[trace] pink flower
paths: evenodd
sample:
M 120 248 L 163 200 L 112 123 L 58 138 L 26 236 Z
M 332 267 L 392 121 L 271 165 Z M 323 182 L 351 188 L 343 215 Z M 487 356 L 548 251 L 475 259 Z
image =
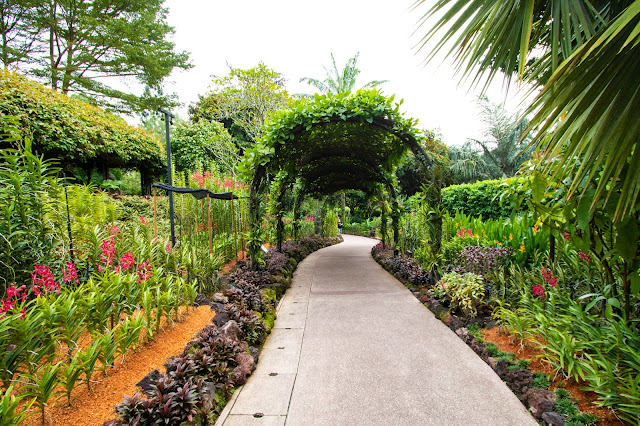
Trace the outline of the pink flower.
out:
M 557 278 L 553 275 L 553 271 L 550 270 L 545 268 L 541 268 L 541 273 L 544 279 L 551 287 L 551 288 L 555 288 L 557 285 Z
M 171 253 L 172 251 L 172 245 L 170 241 L 167 245 L 166 244 L 165 250 L 167 253 Z M 215 226 L 214 227 L 215 229 Z
M 565 241 L 569 241 L 570 237 L 570 234 L 568 232 L 564 232 L 562 235 Z
M 49 267 L 45 265 L 35 265 L 34 268 L 36 272 L 31 274 L 33 284 L 31 288 L 34 293 L 37 297 L 42 294 L 47 294 L 50 292 L 54 292 L 59 293 L 60 288 L 58 283 L 56 283 L 51 272 Z
M 16 286 L 10 286 L 6 291 L 7 296 L 12 297 L 14 297 L 17 293 L 17 289 L 14 287 Z
M 149 223 L 146 217 L 142 216 L 141 217 L 140 215 L 139 220 L 141 223 L 142 224 L 146 226 Z
M 69 262 L 66 266 L 65 268 L 63 265 L 63 281 L 66 282 L 71 282 L 78 283 L 77 269 L 76 268 L 74 263 L 73 262 Z
M 101 250 L 102 252 L 100 256 L 100 261 L 104 263 L 106 268 L 112 265 L 115 254 L 115 243 L 113 235 L 109 240 L 103 240 L 101 243 Z M 103 271 L 99 265 L 98 270 Z
M 581 251 L 578 251 L 578 254 L 581 259 L 587 262 L 590 262 L 591 260 L 591 256 L 588 254 Z
M 467 235 L 470 237 L 473 236 L 473 233 L 471 228 L 470 227 L 467 231 Z
M 138 272 L 137 270 L 138 278 L 138 282 L 146 281 L 147 280 L 153 276 L 153 274 L 151 271 L 151 267 L 149 263 L 149 260 L 146 260 L 146 261 L 138 265 Z
M 118 225 L 114 225 L 110 227 L 110 235 L 113 237 L 118 235 L 119 233 L 119 227 Z
M 544 289 L 541 285 L 537 284 L 532 287 L 532 294 L 537 297 L 541 299 L 544 299 L 545 297 L 545 293 Z
M 231 188 L 235 186 L 234 181 L 230 179 L 227 179 L 224 184 L 224 188 Z
M 460 229 L 457 231 L 457 235 L 460 237 L 464 237 L 465 235 L 465 231 L 464 229 Z
M 126 252 L 119 260 L 119 265 L 121 269 L 125 271 L 130 269 L 134 264 L 135 260 L 134 256 L 132 252 Z

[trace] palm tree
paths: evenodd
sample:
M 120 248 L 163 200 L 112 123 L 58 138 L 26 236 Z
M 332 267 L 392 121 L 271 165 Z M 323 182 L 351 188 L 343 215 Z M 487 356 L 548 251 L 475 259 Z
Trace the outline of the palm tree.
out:
M 527 129 L 538 129 L 532 143 L 540 143 L 543 149 L 540 165 L 544 171 L 550 172 L 552 167 L 572 177 L 571 195 L 592 181 L 596 184 L 596 196 L 591 206 L 593 210 L 599 200 L 610 195 L 614 187 L 610 182 L 616 179 L 622 180 L 622 193 L 616 206 L 615 221 L 624 222 L 637 203 L 640 191 L 640 150 L 637 145 L 640 128 L 640 6 L 640 0 L 593 1 L 581 0 L 490 0 L 481 2 L 469 0 L 437 0 L 436 4 L 423 16 L 420 23 L 435 21 L 422 40 L 420 47 L 424 47 L 439 35 L 434 48 L 428 56 L 428 60 L 453 43 L 447 55 L 454 56 L 463 78 L 471 77 L 474 84 L 484 82 L 485 88 L 496 75 L 504 73 L 508 82 L 515 76 L 540 91 L 525 113 L 534 115 Z M 416 0 L 415 8 L 425 1 Z
M 331 56 L 333 68 L 328 70 L 325 66 L 326 77 L 322 81 L 314 78 L 306 77 L 301 78 L 299 82 L 306 82 L 323 93 L 330 94 L 336 94 L 353 91 L 356 83 L 356 78 L 360 71 L 357 67 L 358 53 L 347 61 L 343 69 L 339 70 L 332 52 Z M 375 87 L 388 81 L 386 80 L 375 80 L 365 84 L 362 88 L 371 87 Z

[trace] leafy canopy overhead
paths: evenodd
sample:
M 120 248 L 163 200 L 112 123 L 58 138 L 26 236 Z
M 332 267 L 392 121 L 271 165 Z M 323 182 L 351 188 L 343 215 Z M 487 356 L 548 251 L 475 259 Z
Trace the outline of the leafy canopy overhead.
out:
M 157 139 L 147 131 L 129 126 L 122 118 L 105 112 L 99 108 L 49 89 L 14 72 L 0 71 L 0 115 L 17 117 L 24 136 L 29 136 L 33 141 L 34 150 L 48 158 L 59 158 L 62 163 L 70 165 L 100 165 L 106 167 L 135 167 L 153 174 L 164 170 L 165 154 Z
M 475 82 L 485 81 L 485 88 L 494 77 L 504 72 L 508 81 L 515 74 L 534 87 L 542 89 L 525 114 L 535 114 L 528 129 L 539 129 L 533 141 L 542 147 L 541 171 L 554 174 L 558 181 L 570 176 L 573 182 L 567 194 L 568 198 L 577 193 L 584 195 L 589 182 L 596 182 L 596 189 L 590 211 L 592 215 L 601 198 L 609 199 L 614 192 L 611 182 L 622 179 L 622 192 L 616 206 L 615 220 L 625 222 L 637 207 L 640 191 L 640 152 L 637 148 L 640 123 L 640 0 L 605 1 L 561 0 L 504 1 L 438 0 L 420 21 L 432 24 L 422 40 L 422 48 L 440 36 L 427 58 L 432 59 L 439 51 L 451 45 L 448 56 L 454 56 L 464 77 L 472 77 Z M 419 6 L 425 0 L 418 0 L 414 5 Z M 561 166 L 554 167 L 557 159 Z
M 166 21 L 168 10 L 162 7 L 163 0 L 37 0 L 0 1 L 0 24 L 6 37 L 1 38 L 1 57 L 5 68 L 14 68 L 45 81 L 52 89 L 79 94 L 93 103 L 121 112 L 130 112 L 176 105 L 175 95 L 162 94 L 162 82 L 175 68 L 184 69 L 190 68 L 188 53 L 175 51 L 173 42 L 169 41 L 169 36 L 175 31 Z M 157 94 L 146 93 L 139 96 L 117 89 L 106 82 L 112 77 L 132 79 L 149 87 Z
M 414 127 L 417 121 L 405 118 L 399 110 L 400 104 L 394 103 L 392 97 L 386 97 L 376 90 L 361 90 L 353 94 L 342 93 L 337 95 L 316 95 L 312 101 L 298 101 L 288 110 L 276 112 L 266 127 L 262 138 L 253 148 L 246 151 L 242 169 L 247 174 L 259 173 L 259 169 L 274 176 L 281 172 L 293 177 L 301 178 L 305 192 L 315 194 L 327 194 L 346 189 L 356 189 L 372 193 L 380 182 L 384 182 L 409 146 L 413 148 L 420 137 L 419 131 Z

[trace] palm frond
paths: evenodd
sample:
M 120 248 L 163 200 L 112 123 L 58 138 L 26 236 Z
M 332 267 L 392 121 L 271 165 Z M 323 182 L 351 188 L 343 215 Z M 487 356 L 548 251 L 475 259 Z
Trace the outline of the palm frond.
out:
M 530 107 L 529 112 L 537 112 L 528 129 L 540 126 L 540 130 L 533 142 L 541 142 L 549 132 L 551 136 L 544 152 L 544 159 L 560 158 L 559 170 L 573 177 L 573 184 L 570 189 L 571 194 L 597 178 L 595 199 L 592 204 L 592 210 L 601 197 L 611 195 L 614 186 L 609 184 L 618 178 L 626 166 L 640 167 L 640 153 L 637 148 L 640 125 L 639 113 L 640 107 L 640 0 L 636 0 L 597 36 L 593 37 L 561 64 Z M 624 220 L 638 200 L 640 189 L 640 173 L 625 173 L 622 189 L 623 193 L 617 204 L 615 220 Z

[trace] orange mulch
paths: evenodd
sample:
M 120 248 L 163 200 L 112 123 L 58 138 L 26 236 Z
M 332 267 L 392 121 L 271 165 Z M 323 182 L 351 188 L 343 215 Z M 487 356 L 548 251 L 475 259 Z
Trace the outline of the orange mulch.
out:
M 530 342 L 525 342 L 521 345 L 519 340 L 505 331 L 499 327 L 488 330 L 483 328 L 482 333 L 483 339 L 487 342 L 493 342 L 501 351 L 512 353 L 520 360 L 530 360 L 530 371 L 548 374 L 551 384 L 550 390 L 554 390 L 560 387 L 566 390 L 571 396 L 581 412 L 590 413 L 596 416 L 600 419 L 597 425 L 626 425 L 626 423 L 618 419 L 612 411 L 608 409 L 599 407 L 594 404 L 597 399 L 597 394 L 579 389 L 585 386 L 584 382 L 580 384 L 572 379 L 567 379 L 560 373 L 556 374 L 554 368 L 549 364 L 543 361 L 541 357 L 543 351 L 533 346 Z
M 139 347 L 135 351 L 127 353 L 125 361 L 118 360 L 113 368 L 109 370 L 108 376 L 98 373 L 94 374 L 93 379 L 99 382 L 91 384 L 93 391 L 88 390 L 86 384 L 79 385 L 72 393 L 72 407 L 66 406 L 66 397 L 58 402 L 49 412 L 53 425 L 85 426 L 101 425 L 105 422 L 116 417 L 114 406 L 122 402 L 124 394 L 132 395 L 140 390 L 135 385 L 150 372 L 155 369 L 164 372 L 163 365 L 169 357 L 180 354 L 191 339 L 210 322 L 215 313 L 211 311 L 209 305 L 191 309 L 188 313 L 184 313 L 184 320 L 169 326 L 155 335 L 153 341 Z

